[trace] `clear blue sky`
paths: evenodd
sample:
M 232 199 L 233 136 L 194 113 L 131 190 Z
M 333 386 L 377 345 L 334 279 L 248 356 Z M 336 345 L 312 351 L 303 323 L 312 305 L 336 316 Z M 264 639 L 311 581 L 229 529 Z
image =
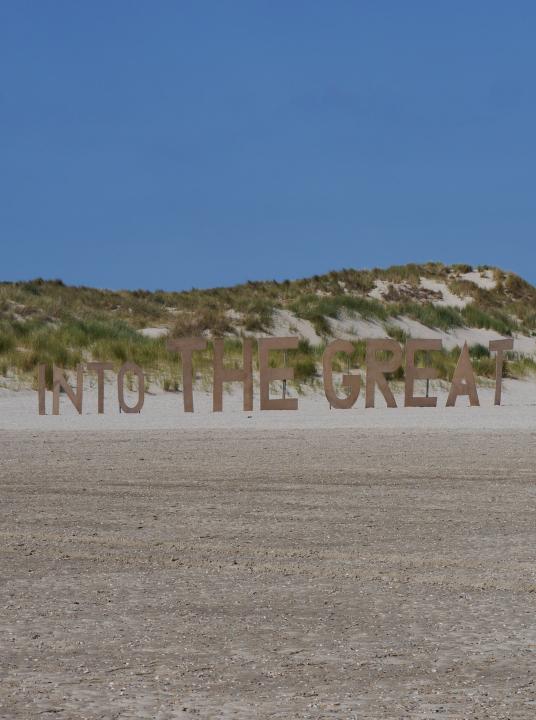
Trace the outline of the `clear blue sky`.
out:
M 360 267 L 429 260 L 496 264 L 516 271 L 535 283 L 536 192 L 536 4 L 532 2 L 455 1 L 445 2 L 266 0 L 84 2 L 4 0 L 0 2 L 0 280 L 57 276 L 70 283 L 112 287 L 177 289 L 228 284 L 250 279 L 293 278 L 350 266 Z

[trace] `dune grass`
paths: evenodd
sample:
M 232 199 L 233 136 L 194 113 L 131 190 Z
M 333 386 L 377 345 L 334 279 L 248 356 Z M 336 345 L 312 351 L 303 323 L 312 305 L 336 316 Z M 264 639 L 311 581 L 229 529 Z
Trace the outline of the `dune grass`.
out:
M 408 317 L 428 327 L 445 331 L 464 326 L 493 330 L 505 337 L 515 332 L 536 333 L 536 288 L 514 274 L 491 268 L 497 285 L 494 289 L 481 288 L 460 277 L 473 269 L 468 265 L 444 265 L 440 263 L 425 263 L 370 270 L 345 269 L 294 281 L 250 281 L 237 286 L 177 292 L 137 290 L 119 291 L 67 286 L 61 280 L 0 283 L 0 376 L 15 374 L 25 380 L 34 376 L 37 363 L 43 362 L 71 369 L 91 359 L 112 361 L 118 366 L 128 359 L 144 367 L 152 381 L 171 391 L 179 389 L 180 361 L 166 350 L 166 339 L 146 337 L 138 331 L 146 327 L 166 327 L 172 336 L 226 336 L 226 352 L 231 363 L 241 361 L 240 334 L 262 334 L 271 332 L 274 309 L 285 309 L 310 322 L 324 342 L 331 336 L 330 319 L 355 317 L 382 324 L 387 335 L 401 342 L 405 342 L 406 335 L 394 322 L 397 318 Z M 465 308 L 444 307 L 411 297 L 411 288 L 418 288 L 421 277 L 436 278 L 447 284 L 454 293 L 473 299 Z M 318 379 L 323 345 L 314 347 L 301 341 L 299 350 L 287 352 L 287 362 L 294 367 L 298 383 L 314 383 Z M 378 279 L 410 288 L 408 299 L 383 303 L 368 296 Z M 455 354 L 445 353 L 434 360 L 443 378 L 448 380 L 455 363 Z M 196 368 L 201 379 L 212 375 L 210 347 L 196 358 Z M 518 356 L 509 362 L 509 372 L 521 374 L 533 371 L 532 360 Z M 485 355 L 473 356 L 478 373 L 485 377 L 491 376 L 493 360 Z

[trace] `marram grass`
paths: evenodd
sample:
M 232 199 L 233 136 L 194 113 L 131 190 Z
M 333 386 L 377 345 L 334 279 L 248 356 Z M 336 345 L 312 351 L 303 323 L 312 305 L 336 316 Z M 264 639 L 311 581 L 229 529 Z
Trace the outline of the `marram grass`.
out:
M 68 370 L 90 360 L 112 361 L 117 367 L 128 359 L 142 366 L 152 382 L 172 391 L 179 389 L 180 362 L 176 355 L 167 351 L 165 338 L 145 337 L 138 330 L 148 327 L 168 327 L 171 336 L 225 336 L 226 363 L 241 364 L 241 333 L 262 334 L 274 332 L 273 321 L 275 309 L 286 309 L 312 324 L 322 341 L 316 347 L 302 340 L 298 350 L 287 352 L 286 362 L 295 368 L 296 384 L 314 384 L 320 375 L 323 348 L 331 333 L 330 320 L 354 317 L 376 323 L 385 330 L 385 334 L 402 343 L 408 338 L 395 321 L 402 317 L 417 321 L 428 327 L 446 331 L 461 327 L 482 328 L 507 336 L 515 333 L 536 334 L 536 289 L 517 275 L 494 268 L 485 268 L 497 284 L 491 289 L 480 287 L 461 277 L 472 270 L 471 266 L 425 263 L 370 270 L 345 269 L 294 281 L 251 281 L 238 286 L 179 292 L 138 290 L 116 291 L 67 286 L 59 280 L 0 283 L 0 377 L 16 376 L 24 383 L 31 383 L 38 363 L 55 364 Z M 445 283 L 459 297 L 471 297 L 472 302 L 463 308 L 438 306 L 418 293 L 422 277 Z M 437 369 L 441 379 L 451 379 L 459 349 L 430 354 L 426 362 Z M 513 353 L 504 367 L 507 374 L 517 377 L 536 371 L 534 359 Z M 495 363 L 479 346 L 470 348 L 475 370 L 482 378 L 492 377 Z M 201 381 L 207 385 L 212 373 L 211 347 L 196 356 L 195 367 Z M 385 300 L 381 301 L 368 296 L 379 280 L 389 288 Z M 350 364 L 354 367 L 363 366 L 365 343 L 355 342 L 356 352 Z M 341 370 L 347 370 L 348 359 L 340 358 Z

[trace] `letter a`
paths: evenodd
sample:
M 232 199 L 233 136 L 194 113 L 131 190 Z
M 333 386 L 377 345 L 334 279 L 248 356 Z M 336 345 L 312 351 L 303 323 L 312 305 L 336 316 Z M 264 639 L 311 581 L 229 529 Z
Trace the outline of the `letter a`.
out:
M 478 406 L 480 405 L 476 387 L 476 383 L 470 357 L 467 343 L 466 341 L 461 353 L 453 376 L 452 383 L 446 405 L 448 407 L 454 407 L 458 397 L 464 395 L 469 396 L 470 406 Z

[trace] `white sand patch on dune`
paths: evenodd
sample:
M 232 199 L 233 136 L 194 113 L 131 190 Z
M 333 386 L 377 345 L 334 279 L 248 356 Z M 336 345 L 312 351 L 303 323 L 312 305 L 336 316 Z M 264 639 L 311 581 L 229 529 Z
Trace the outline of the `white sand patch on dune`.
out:
M 460 279 L 471 282 L 483 289 L 490 290 L 494 289 L 497 284 L 492 271 L 488 270 L 482 272 L 476 271 L 461 274 Z
M 490 341 L 504 338 L 504 336 L 492 330 L 473 328 L 455 328 L 446 333 L 443 340 L 444 346 L 448 349 L 458 346 L 462 347 L 465 342 L 470 346 L 479 344 L 487 347 Z
M 144 328 L 138 331 L 140 334 L 146 337 L 153 338 L 157 338 L 169 335 L 169 328 L 165 327 L 147 327 L 149 328 Z
M 472 297 L 459 297 L 452 292 L 445 283 L 427 278 L 421 277 L 420 280 L 420 287 L 441 294 L 442 299 L 432 300 L 432 304 L 439 306 L 447 306 L 462 309 L 472 302 Z
M 407 317 L 403 316 L 396 318 L 391 318 L 388 324 L 397 326 L 406 333 L 409 337 L 427 339 L 440 339 L 446 349 L 450 350 L 467 342 L 469 346 L 479 344 L 488 347 L 490 341 L 506 337 L 493 330 L 463 327 L 447 331 L 428 327 L 417 321 Z M 383 337 L 387 336 L 384 326 L 380 323 L 356 319 L 347 319 L 343 320 L 329 320 L 334 336 L 351 340 Z M 530 337 L 522 335 L 514 335 L 514 351 L 532 355 L 536 354 L 536 337 Z
M 445 349 L 450 350 L 458 346 L 462 347 L 466 341 L 469 346 L 480 344 L 488 347 L 490 341 L 505 337 L 493 330 L 463 327 L 447 331 L 428 327 L 419 322 L 403 316 L 396 318 L 391 318 L 387 323 L 398 327 L 406 333 L 410 338 L 437 339 L 441 340 Z M 369 321 L 349 314 L 337 319 L 328 318 L 332 337 L 348 340 L 365 340 L 369 338 L 383 338 L 388 337 L 384 324 L 376 321 Z M 515 336 L 514 341 L 514 350 L 518 352 L 532 354 L 536 353 L 536 338 L 524 336 Z
M 374 289 L 368 293 L 368 297 L 384 302 L 391 292 L 396 296 L 419 302 L 430 302 L 435 305 L 442 306 L 448 306 L 461 309 L 473 301 L 472 297 L 461 297 L 453 293 L 446 283 L 433 279 L 421 277 L 418 286 L 405 282 L 396 283 L 383 280 L 376 280 Z
M 430 339 L 443 337 L 444 333 L 438 330 L 430 328 L 417 321 L 402 315 L 401 317 L 394 317 L 390 320 L 390 324 L 397 326 L 405 332 L 409 336 L 415 338 L 423 338 Z
M 402 317 L 393 319 L 392 324 L 397 326 L 405 332 L 410 337 L 420 339 L 437 339 L 441 340 L 445 349 L 449 350 L 457 346 L 462 346 L 466 340 L 469 345 L 480 344 L 487 344 L 490 339 L 497 339 L 499 336 L 494 332 L 483 331 L 466 328 L 461 328 L 456 331 L 449 332 L 442 330 L 428 327 L 416 321 L 406 317 Z
M 536 356 L 536 337 L 531 337 L 520 335 L 514 334 L 514 351 L 518 352 L 523 354 Z
M 371 338 L 386 338 L 387 334 L 383 325 L 376 321 L 365 320 L 359 316 L 348 313 L 341 313 L 340 317 L 336 319 L 332 318 L 326 318 L 330 327 L 332 337 L 347 340 L 353 340 Z
M 225 311 L 225 315 L 230 321 L 234 323 L 241 324 L 243 321 L 243 314 L 233 309 L 229 309 Z
M 301 338 L 308 340 L 312 345 L 316 345 L 320 343 L 321 339 L 316 332 L 313 326 L 309 321 L 299 318 L 291 312 L 283 309 L 275 309 L 273 315 L 273 322 L 270 334 L 277 337 L 294 336 L 298 335 Z
M 393 283 L 383 280 L 375 280 L 375 285 L 374 289 L 369 292 L 368 295 L 371 298 L 381 301 L 383 300 L 384 295 L 388 293 L 390 286 L 394 286 L 396 288 L 398 284 Z
M 457 346 L 462 347 L 466 341 L 469 346 L 480 344 L 487 347 L 491 340 L 501 339 L 503 336 L 492 330 L 472 328 L 455 328 L 449 331 L 432 328 L 427 327 L 416 321 L 406 318 L 398 318 L 392 322 L 399 327 L 410 336 L 414 338 L 425 339 L 437 339 L 441 340 L 445 349 L 450 350 Z M 515 349 L 521 351 L 516 344 Z
M 280 309 L 274 309 L 272 316 L 272 324 L 266 331 L 254 330 L 247 330 L 243 324 L 244 320 L 243 315 L 233 310 L 228 310 L 226 314 L 233 326 L 237 334 L 246 337 L 255 338 L 272 337 L 282 337 L 297 336 L 308 341 L 313 345 L 321 344 L 321 339 L 317 334 L 312 324 L 308 321 L 298 317 L 288 310 Z M 234 333 L 227 333 L 227 335 L 234 335 Z

